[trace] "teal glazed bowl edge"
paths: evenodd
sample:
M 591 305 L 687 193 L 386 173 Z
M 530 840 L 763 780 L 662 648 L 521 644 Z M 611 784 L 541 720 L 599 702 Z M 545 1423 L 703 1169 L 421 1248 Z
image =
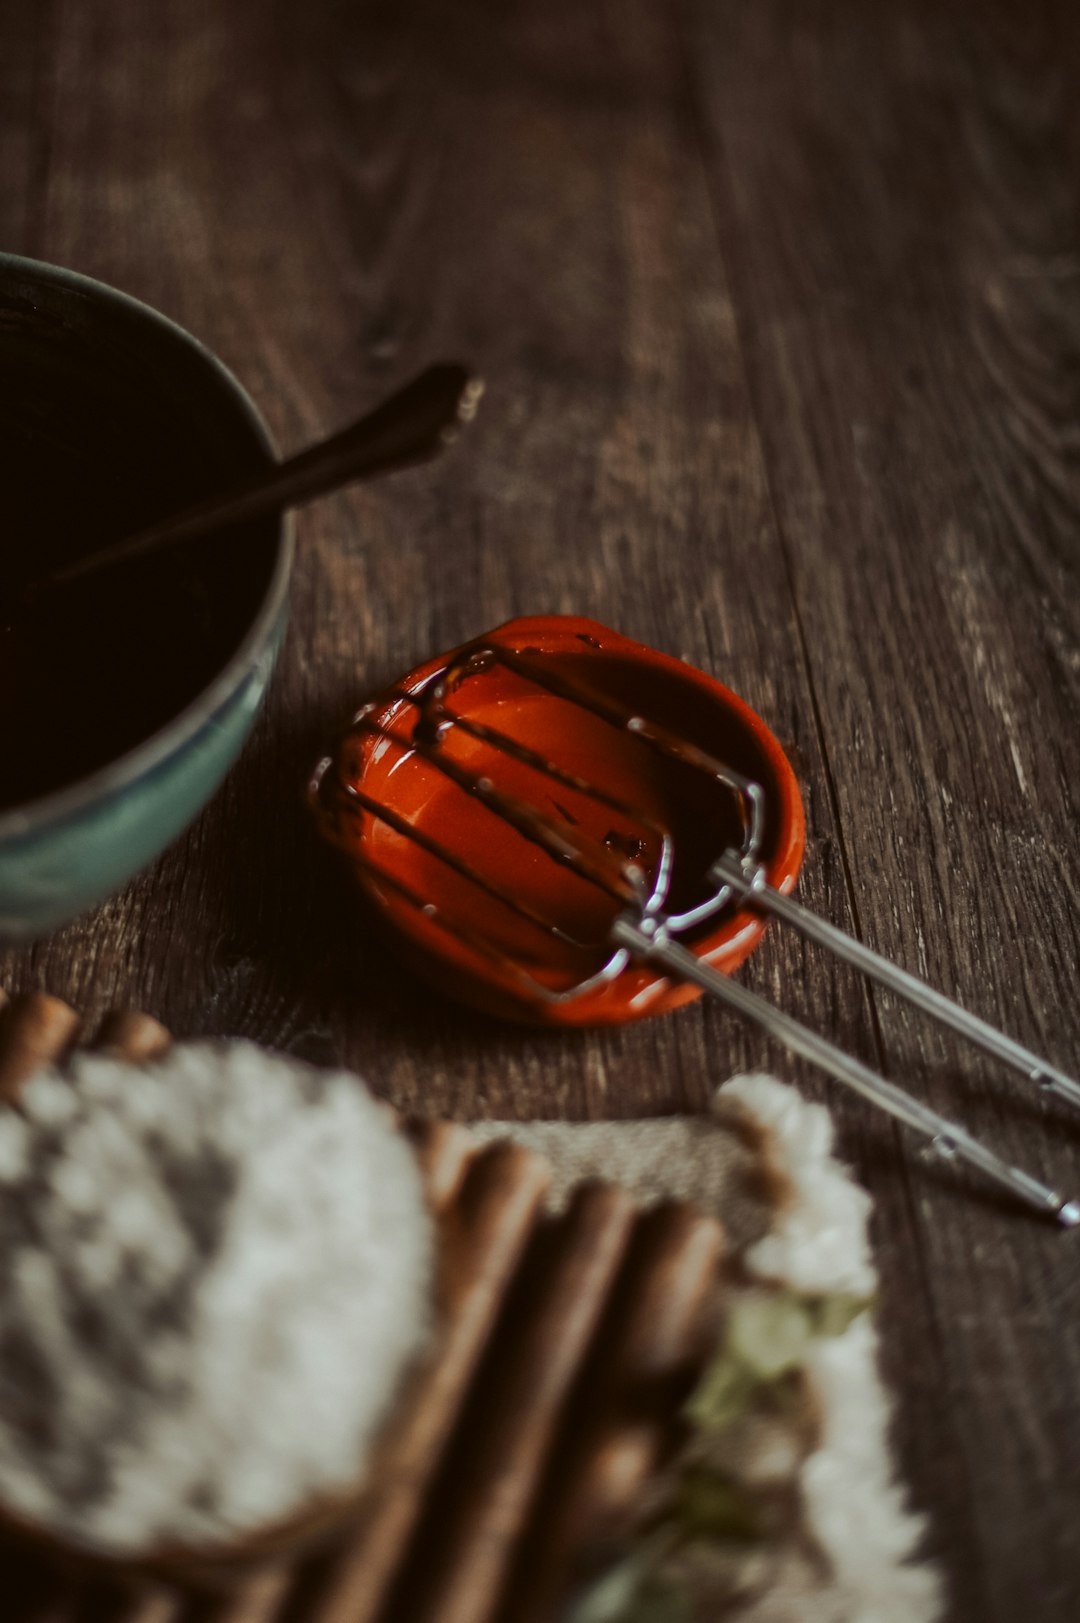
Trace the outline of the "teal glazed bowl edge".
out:
M 113 760 L 50 793 L 0 811 L 0 942 L 40 939 L 112 895 L 149 864 L 189 825 L 218 788 L 246 742 L 269 682 L 285 631 L 293 542 L 290 519 L 265 522 L 252 539 L 259 560 L 248 603 L 233 574 L 229 585 L 238 595 L 236 637 L 219 667 L 164 724 Z M 241 385 L 212 352 L 167 318 L 131 297 L 71 271 L 8 255 L 0 255 L 0 366 L 9 331 L 25 346 L 36 322 L 44 333 L 48 368 L 72 366 L 91 389 L 87 410 L 105 410 L 94 394 L 98 367 L 112 373 L 109 389 L 118 397 L 129 388 L 146 392 L 138 406 L 182 438 L 193 475 L 192 498 L 275 459 L 274 445 L 259 412 Z

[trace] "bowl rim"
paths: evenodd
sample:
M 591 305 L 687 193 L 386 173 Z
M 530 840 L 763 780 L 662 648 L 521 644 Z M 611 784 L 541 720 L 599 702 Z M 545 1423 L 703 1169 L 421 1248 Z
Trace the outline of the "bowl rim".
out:
M 275 559 L 268 586 L 241 641 L 211 681 L 161 727 L 120 756 L 69 784 L 0 812 L 0 842 L 39 834 L 45 827 L 68 820 L 78 812 L 149 773 L 190 740 L 236 691 L 243 676 L 255 665 L 286 602 L 295 549 L 292 515 L 287 513 L 279 519 Z M 250 395 L 229 367 L 205 344 L 172 319 L 141 300 L 88 275 L 28 257 L 0 252 L 0 278 L 13 271 L 34 280 L 79 292 L 123 310 L 139 322 L 163 331 L 192 353 L 230 390 L 261 447 L 274 459 L 278 453 L 272 434 Z

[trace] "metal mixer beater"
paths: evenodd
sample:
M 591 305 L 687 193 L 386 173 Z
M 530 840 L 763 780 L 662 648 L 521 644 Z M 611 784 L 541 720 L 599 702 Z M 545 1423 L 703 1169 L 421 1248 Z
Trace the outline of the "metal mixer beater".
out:
M 365 887 L 397 919 L 422 923 L 429 950 L 465 964 L 476 982 L 503 985 L 539 1019 L 552 1019 L 644 966 L 697 988 L 755 1022 L 773 1038 L 928 1139 L 939 1155 L 971 1164 L 1031 1206 L 1068 1228 L 1080 1225 L 1080 1205 L 999 1156 L 964 1129 L 707 961 L 708 929 L 737 910 L 788 926 L 1020 1073 L 1033 1086 L 1080 1106 L 1080 1083 L 802 905 L 769 879 L 767 856 L 769 804 L 764 786 L 590 678 L 603 662 L 587 665 L 584 676 L 536 648 L 513 647 L 494 633 L 360 709 L 339 753 L 320 764 L 311 795 L 325 833 L 344 850 Z M 696 858 L 693 893 L 678 895 L 679 839 L 669 820 L 606 777 L 552 757 L 532 741 L 497 725 L 499 707 L 472 706 L 469 692 L 494 674 L 513 683 L 514 690 L 593 719 L 584 755 L 603 767 L 602 736 L 631 739 L 669 770 L 696 775 L 728 803 L 722 845 Z M 418 804 L 401 800 L 395 787 L 406 765 L 423 773 L 425 788 Z M 432 807 L 431 784 L 453 797 L 453 816 Z M 573 875 L 575 907 L 559 907 L 566 874 Z M 513 848 L 515 868 L 501 858 L 502 829 Z M 595 897 L 596 908 L 579 905 L 582 885 Z M 544 794 L 525 792 L 526 784 L 545 786 Z M 716 684 L 720 704 L 734 699 Z M 530 884 L 517 882 L 528 866 Z

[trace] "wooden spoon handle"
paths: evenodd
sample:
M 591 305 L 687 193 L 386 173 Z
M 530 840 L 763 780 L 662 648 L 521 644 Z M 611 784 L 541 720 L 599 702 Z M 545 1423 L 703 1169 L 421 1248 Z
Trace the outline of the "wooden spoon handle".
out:
M 436 456 L 474 415 L 484 385 L 465 368 L 455 363 L 434 364 L 367 415 L 335 435 L 282 462 L 271 465 L 237 485 L 38 579 L 25 593 L 28 599 L 129 559 L 295 507 L 358 480 L 375 477 Z

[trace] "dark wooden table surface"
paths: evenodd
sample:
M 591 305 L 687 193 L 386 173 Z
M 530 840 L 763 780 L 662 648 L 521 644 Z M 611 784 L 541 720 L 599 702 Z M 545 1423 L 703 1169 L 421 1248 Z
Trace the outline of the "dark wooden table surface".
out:
M 886 1369 L 898 1393 L 897 1453 L 952 1585 L 955 1619 L 1054 1622 L 1080 1616 L 1080 1243 L 984 1195 L 954 1169 L 928 1167 L 904 1133 L 799 1068 L 716 1008 L 590 1036 L 540 1036 L 467 1018 L 394 974 L 308 831 L 299 798 L 307 769 L 362 694 L 424 656 L 522 611 L 583 611 L 717 673 L 759 709 L 793 751 L 804 786 L 811 844 L 801 890 L 810 902 L 1066 1066 L 1080 1059 L 1080 13 L 1074 0 L 720 0 L 356 5 L 355 0 L 6 0 L 0 8 L 0 244 L 102 277 L 157 305 L 211 343 L 249 386 L 285 450 L 330 429 L 433 355 L 474 358 L 490 383 L 482 422 L 452 460 L 327 502 L 301 519 L 292 629 L 274 690 L 247 753 L 203 818 L 149 873 L 93 916 L 26 951 L 0 953 L 0 984 L 55 992 L 95 1012 L 134 1002 L 181 1034 L 242 1033 L 310 1055 L 343 1057 L 397 1104 L 448 1113 L 595 1116 L 697 1110 L 733 1069 L 769 1065 L 834 1105 L 843 1151 L 875 1195 Z M 1080 1124 L 954 1048 L 793 940 L 771 939 L 744 975 L 1037 1171 L 1080 1187 Z

